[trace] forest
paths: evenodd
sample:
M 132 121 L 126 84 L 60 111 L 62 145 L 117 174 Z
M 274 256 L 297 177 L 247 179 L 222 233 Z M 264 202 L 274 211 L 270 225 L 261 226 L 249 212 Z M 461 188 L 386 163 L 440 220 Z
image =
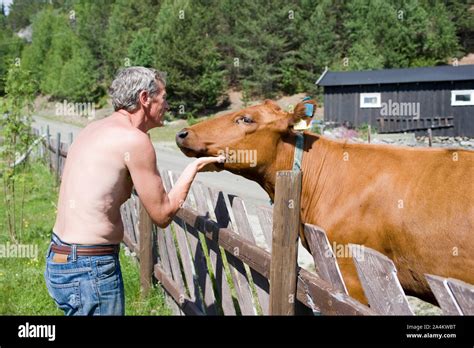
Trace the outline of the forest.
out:
M 326 67 L 336 71 L 442 65 L 462 57 L 473 50 L 474 12 L 469 0 L 346 0 L 239 0 L 14 0 L 7 9 L 3 4 L 0 14 L 0 95 L 4 94 L 4 80 L 11 65 L 21 66 L 34 83 L 38 95 L 48 96 L 52 101 L 93 102 L 99 107 L 106 103 L 108 87 L 119 68 L 138 65 L 156 68 L 166 74 L 168 100 L 174 113 L 181 104 L 197 116 L 226 104 L 228 90 L 240 90 L 245 98 L 271 98 L 303 92 L 317 95 L 315 82 Z M 32 35 L 19 35 L 29 30 Z

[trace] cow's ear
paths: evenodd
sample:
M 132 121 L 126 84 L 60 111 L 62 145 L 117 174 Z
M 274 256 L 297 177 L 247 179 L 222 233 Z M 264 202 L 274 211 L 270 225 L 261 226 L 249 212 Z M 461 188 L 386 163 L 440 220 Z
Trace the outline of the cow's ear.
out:
M 299 103 L 291 110 L 288 112 L 289 118 L 289 125 L 292 126 L 299 123 L 301 120 L 305 120 L 309 124 L 317 108 L 317 104 L 315 100 L 311 99 L 310 100 L 306 100 Z
M 303 119 L 311 119 L 314 115 L 315 112 L 317 108 L 317 104 L 315 100 L 311 99 L 300 102 L 291 110 L 288 113 L 290 117 L 293 121 L 293 125 L 299 122 Z

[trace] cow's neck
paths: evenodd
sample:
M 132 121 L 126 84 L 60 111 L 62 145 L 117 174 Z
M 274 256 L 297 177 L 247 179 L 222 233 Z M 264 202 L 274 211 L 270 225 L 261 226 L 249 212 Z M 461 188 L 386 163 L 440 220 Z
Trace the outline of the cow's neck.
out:
M 273 201 L 275 193 L 276 172 L 284 170 L 292 170 L 293 167 L 296 141 L 296 137 L 293 133 L 289 133 L 280 139 L 277 144 L 273 159 L 259 171 L 257 180 L 264 189 Z M 318 136 L 310 133 L 305 133 L 304 138 L 304 147 L 302 165 L 303 173 L 305 168 L 305 162 L 307 162 L 308 152 L 308 147 L 313 146 L 319 138 Z

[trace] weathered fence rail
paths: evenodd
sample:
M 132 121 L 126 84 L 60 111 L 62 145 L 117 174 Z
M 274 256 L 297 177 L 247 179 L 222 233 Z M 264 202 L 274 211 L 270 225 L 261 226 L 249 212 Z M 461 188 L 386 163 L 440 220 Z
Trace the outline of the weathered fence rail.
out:
M 296 234 L 281 243 L 273 236 L 273 231 L 286 230 L 285 220 L 293 221 L 295 215 L 279 206 L 278 215 L 274 215 L 269 207 L 257 207 L 255 213 L 256 219 L 250 220 L 244 200 L 195 181 L 184 205 L 167 228 L 163 229 L 154 225 L 135 193 L 120 207 L 125 230 L 123 242 L 139 260 L 142 290 L 147 293 L 154 277 L 164 289 L 170 304 L 176 314 L 195 315 L 266 315 L 272 313 L 271 298 L 272 258 L 284 256 L 284 250 L 294 250 Z M 355 245 L 349 245 L 365 293 L 371 307 L 362 304 L 349 296 L 332 249 L 325 232 L 320 227 L 305 224 L 304 231 L 314 259 L 316 273 L 311 272 L 298 266 L 292 254 L 288 265 L 274 265 L 273 272 L 279 281 L 277 269 L 295 269 L 279 276 L 287 277 L 288 289 L 282 292 L 280 286 L 273 301 L 287 301 L 294 306 L 294 314 L 357 315 L 414 315 L 396 275 L 396 268 L 390 259 L 374 250 Z M 427 280 L 445 315 L 474 315 L 474 286 L 458 280 L 431 275 L 426 275 Z M 61 176 L 67 154 L 68 144 L 61 143 L 59 137 L 53 140 L 48 132 L 38 153 L 50 164 L 51 170 Z M 178 175 L 169 171 L 162 171 L 161 175 L 167 191 L 171 190 Z M 287 204 L 294 194 L 294 187 L 285 186 L 282 203 Z M 288 306 L 274 302 L 274 307 L 281 307 L 284 312 Z M 259 227 L 250 222 L 258 220 Z M 262 233 L 264 238 L 258 238 L 257 233 Z

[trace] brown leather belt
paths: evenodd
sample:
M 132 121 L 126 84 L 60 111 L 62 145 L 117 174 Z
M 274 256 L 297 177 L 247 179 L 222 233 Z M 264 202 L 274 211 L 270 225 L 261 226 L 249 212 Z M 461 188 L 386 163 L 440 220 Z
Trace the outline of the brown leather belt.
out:
M 76 249 L 76 254 L 79 256 L 100 256 L 104 255 L 117 254 L 120 249 L 120 245 L 113 246 L 108 246 L 88 248 L 78 246 Z M 51 247 L 51 251 L 58 254 L 70 255 L 72 252 L 72 247 L 64 245 L 59 245 L 53 244 Z

